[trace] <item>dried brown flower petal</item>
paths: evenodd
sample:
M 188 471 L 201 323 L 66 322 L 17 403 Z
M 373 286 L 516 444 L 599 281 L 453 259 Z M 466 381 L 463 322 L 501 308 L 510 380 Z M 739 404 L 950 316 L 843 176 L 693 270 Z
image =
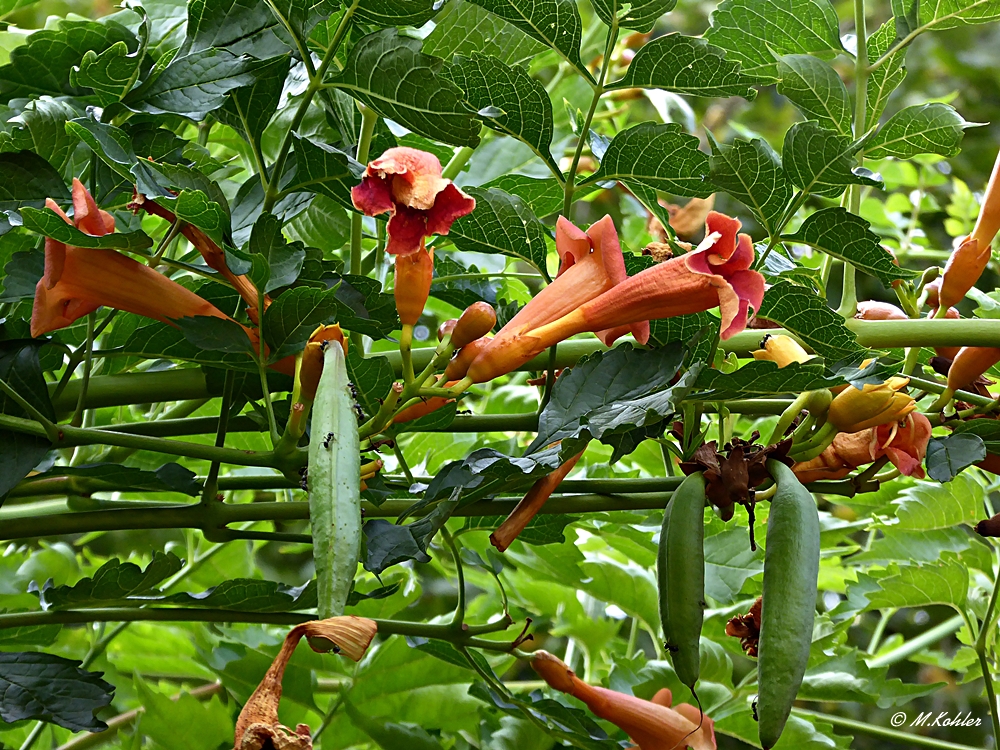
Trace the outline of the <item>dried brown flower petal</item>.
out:
M 758 652 L 761 620 L 762 597 L 758 597 L 747 614 L 735 616 L 729 620 L 726 626 L 726 635 L 739 638 L 744 651 L 748 656 L 756 657 Z

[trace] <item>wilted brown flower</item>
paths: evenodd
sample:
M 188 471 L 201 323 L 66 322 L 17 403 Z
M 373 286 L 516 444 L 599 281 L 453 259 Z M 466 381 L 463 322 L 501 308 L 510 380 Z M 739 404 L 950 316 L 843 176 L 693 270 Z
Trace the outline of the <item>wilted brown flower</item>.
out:
M 727 636 L 739 638 L 744 652 L 749 656 L 754 657 L 758 656 L 758 651 L 761 623 L 762 597 L 758 597 L 747 614 L 735 616 L 728 621 L 725 631 Z

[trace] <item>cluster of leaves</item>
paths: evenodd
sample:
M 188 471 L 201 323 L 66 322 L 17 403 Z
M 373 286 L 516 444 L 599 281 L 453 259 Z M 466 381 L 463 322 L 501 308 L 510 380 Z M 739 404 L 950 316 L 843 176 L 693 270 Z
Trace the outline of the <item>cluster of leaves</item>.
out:
M 536 642 L 563 655 L 585 678 L 646 699 L 665 686 L 692 703 L 661 649 L 653 568 L 666 481 L 624 510 L 539 515 L 502 558 L 487 540 L 507 499 L 584 449 L 576 490 L 608 495 L 674 471 L 670 430 L 695 404 L 718 403 L 719 419 L 695 418 L 723 438 L 770 432 L 775 420 L 752 406 L 821 388 L 877 381 L 899 367 L 897 352 L 870 352 L 826 299 L 833 260 L 862 272 L 872 297 L 911 292 L 924 266 L 942 260 L 923 230 L 947 198 L 945 232 L 966 234 L 979 208 L 967 186 L 944 169 L 971 124 L 944 100 L 897 107 L 909 44 L 926 32 L 1000 21 L 996 0 L 900 5 L 865 39 L 841 36 L 837 8 L 827 0 L 722 0 L 705 25 L 673 0 L 577 3 L 572 0 L 267 0 L 148 0 L 95 20 L 61 17 L 32 32 L 0 30 L 0 378 L 19 396 L 0 396 L 0 523 L 15 540 L 67 534 L 54 542 L 11 545 L 0 560 L 0 741 L 30 747 L 42 721 L 56 742 L 141 705 L 128 731 L 167 749 L 214 748 L 231 743 L 235 712 L 219 692 L 245 703 L 281 643 L 281 629 L 317 606 L 302 503 L 286 503 L 273 517 L 275 533 L 190 524 L 185 504 L 213 487 L 206 454 L 117 438 L 53 451 L 51 435 L 22 423 L 39 418 L 121 435 L 206 435 L 228 420 L 227 447 L 263 455 L 271 423 L 288 419 L 290 379 L 263 368 L 299 352 L 316 325 L 336 322 L 369 345 L 347 357 L 361 412 L 372 417 L 397 376 L 396 317 L 384 255 L 385 222 L 359 216 L 349 195 L 371 157 L 399 144 L 433 152 L 478 205 L 435 243 L 435 279 L 417 338 L 478 299 L 498 307 L 501 326 L 554 274 L 553 217 L 570 209 L 578 222 L 612 213 L 628 252 L 659 238 L 674 243 L 668 202 L 712 197 L 753 233 L 769 288 L 758 316 L 793 332 L 822 359 L 786 368 L 722 357 L 711 312 L 654 322 L 650 349 L 626 346 L 585 356 L 546 390 L 513 374 L 461 402 L 489 421 L 490 432 L 471 433 L 454 405 L 395 429 L 383 476 L 369 483 L 366 509 L 400 519 L 369 518 L 350 614 L 427 623 L 456 601 L 441 579 L 465 582 L 461 600 L 468 621 L 532 618 Z M 975 640 L 995 577 L 993 549 L 970 532 L 997 486 L 968 466 L 1000 448 L 995 420 L 977 420 L 931 442 L 927 482 L 900 481 L 857 497 L 822 497 L 821 598 L 808 671 L 799 697 L 832 713 L 794 713 L 780 746 L 846 749 L 851 739 L 834 731 L 839 714 L 858 714 L 877 727 L 900 705 L 928 706 L 948 680 L 981 712 L 981 725 L 948 736 L 982 747 L 988 723 Z M 562 695 L 521 690 L 532 676 L 501 648 L 480 652 L 421 637 L 386 637 L 357 669 L 300 648 L 286 671 L 282 721 L 322 726 L 321 747 L 619 748 L 625 736 Z M 33 341 L 29 323 L 46 237 L 95 252 L 117 251 L 156 266 L 246 326 L 256 326 L 269 354 L 264 362 L 239 326 L 208 318 L 178 327 L 111 310 Z M 719 734 L 755 746 L 752 665 L 724 625 L 760 595 L 763 552 L 749 550 L 745 531 L 706 512 L 706 612 L 699 697 Z M 259 318 L 167 221 L 137 207 L 139 194 L 202 233 L 271 301 Z M 216 488 L 238 510 L 299 492 L 285 474 L 225 468 Z M 75 176 L 115 218 L 118 232 L 91 238 L 43 208 L 47 198 L 67 208 Z M 753 130 L 735 115 L 790 104 L 796 121 Z M 942 638 L 914 651 L 903 640 L 933 628 Z M 0 0 L 0 20 L 23 14 L 27 0 Z M 117 629 L 61 627 L 56 622 L 117 621 Z M 998 318 L 996 298 L 981 294 L 977 315 Z M 648 266 L 646 257 L 625 253 L 630 274 Z M 852 368 L 872 353 L 883 357 L 874 368 Z M 734 114 L 728 128 L 710 108 Z M 754 536 L 765 538 L 762 506 Z

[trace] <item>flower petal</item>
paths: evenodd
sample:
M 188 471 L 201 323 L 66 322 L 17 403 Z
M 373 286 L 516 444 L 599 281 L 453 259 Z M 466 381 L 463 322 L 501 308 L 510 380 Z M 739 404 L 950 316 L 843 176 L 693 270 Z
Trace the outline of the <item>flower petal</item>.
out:
M 472 212 L 476 206 L 476 201 L 449 181 L 447 185 L 438 193 L 436 199 L 427 216 L 427 234 L 447 235 L 453 222 L 458 218 Z

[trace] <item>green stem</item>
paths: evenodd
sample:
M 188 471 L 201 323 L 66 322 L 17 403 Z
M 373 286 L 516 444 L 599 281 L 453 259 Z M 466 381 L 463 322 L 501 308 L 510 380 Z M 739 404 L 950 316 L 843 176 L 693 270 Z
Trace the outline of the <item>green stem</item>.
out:
M 868 655 L 874 655 L 877 651 L 886 628 L 890 620 L 897 610 L 896 608 L 890 608 L 882 612 L 880 619 L 873 632 L 867 651 Z
M 273 406 L 270 395 L 270 389 L 267 381 L 266 356 L 266 349 L 265 338 L 262 326 L 264 315 L 264 293 L 261 288 L 258 292 L 258 324 L 257 328 L 259 343 L 259 349 L 257 353 L 256 362 L 260 380 L 263 400 L 269 428 L 272 449 L 277 446 L 280 439 L 275 418 Z
M 605 92 L 604 86 L 613 51 L 618 35 L 618 24 L 616 19 L 609 28 L 602 65 L 597 81 L 592 86 L 593 93 L 591 104 L 582 127 L 569 171 L 566 177 L 564 192 L 563 214 L 568 220 L 571 211 L 575 187 L 576 174 L 585 144 L 587 143 L 591 124 L 595 113 L 602 97 Z
M 458 547 L 453 537 L 446 527 L 442 527 L 441 532 L 446 545 L 449 549 L 456 567 L 457 579 L 457 605 L 451 623 L 451 627 L 459 632 L 463 629 L 466 609 L 466 594 L 464 570 Z
M 70 424 L 75 427 L 81 427 L 83 420 L 84 406 L 92 372 L 96 316 L 96 312 L 90 312 L 87 317 L 87 336 L 85 344 L 84 367 L 79 397 Z
M 980 664 L 984 680 L 990 708 L 990 713 L 994 735 L 994 746 L 1000 739 L 1000 716 L 997 704 L 995 685 L 987 656 L 989 637 L 993 631 L 993 618 L 1000 592 L 1000 571 L 996 571 L 994 587 L 983 621 L 981 629 L 975 644 L 975 648 Z
M 959 630 L 965 621 L 962 615 L 956 615 L 906 642 L 889 652 L 867 660 L 868 667 L 874 669 L 895 664 L 924 649 Z
M 364 165 L 368 163 L 371 142 L 378 117 L 374 110 L 359 104 L 362 115 L 362 125 L 356 152 L 357 161 Z M 352 275 L 362 275 L 362 241 L 363 237 L 362 226 L 362 214 L 354 211 L 351 215 L 351 231 L 349 267 Z M 351 332 L 350 337 L 351 343 L 359 352 L 363 352 L 363 336 L 355 332 Z M 355 7 L 359 1 L 355 0 Z
M 235 371 L 227 370 L 220 410 L 215 445 L 218 449 L 224 447 L 231 408 L 235 379 Z M 218 490 L 218 481 L 221 464 L 219 461 L 212 461 L 209 472 L 204 485 L 201 502 L 207 504 L 215 501 Z
M 463 169 L 473 154 L 476 149 L 465 146 L 456 151 L 452 157 L 442 170 L 442 177 L 453 181 Z
M 911 733 L 896 730 L 850 719 L 835 715 L 797 708 L 793 708 L 792 713 L 799 716 L 825 722 L 844 729 L 888 740 L 899 744 L 905 747 L 918 747 L 935 748 L 939 750 L 977 750 L 972 747 Z
M 32 420 L 18 419 L 19 422 L 23 422 L 30 426 L 33 433 L 37 434 L 36 427 L 41 426 L 41 436 L 47 437 L 55 443 L 59 438 L 59 427 L 45 416 L 33 405 L 24 398 L 4 380 L 0 377 L 0 391 L 13 401 L 32 417 Z M 5 418 L 5 415 L 0 415 L 0 419 Z M 12 417 L 8 419 L 17 419 Z

